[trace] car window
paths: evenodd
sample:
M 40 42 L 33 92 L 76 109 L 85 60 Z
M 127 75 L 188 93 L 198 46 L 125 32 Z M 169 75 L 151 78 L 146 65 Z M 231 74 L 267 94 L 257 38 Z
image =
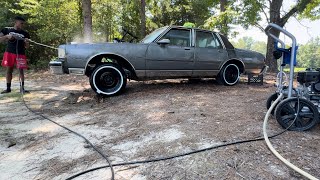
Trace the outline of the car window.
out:
M 146 36 L 142 41 L 141 39 L 141 43 L 149 43 L 153 42 L 156 38 L 168 28 L 167 26 L 160 28 L 154 31 L 150 34 Z
M 228 40 L 224 35 L 220 34 L 219 35 L 221 38 L 227 50 L 228 49 L 234 49 L 234 47 Z
M 169 39 L 170 41 L 170 45 L 180 46 L 184 46 L 185 47 L 190 46 L 190 36 L 191 32 L 190 30 L 180 29 L 171 29 L 168 33 L 163 36 L 160 40 L 165 39 Z
M 215 34 L 211 33 L 212 32 L 207 32 L 197 31 L 196 34 L 196 47 L 205 48 L 210 48 L 221 49 L 222 47 L 222 46 Z

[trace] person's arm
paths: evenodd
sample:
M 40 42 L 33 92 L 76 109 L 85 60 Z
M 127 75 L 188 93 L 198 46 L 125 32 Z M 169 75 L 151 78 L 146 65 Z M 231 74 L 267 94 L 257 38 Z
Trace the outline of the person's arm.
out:
M 12 35 L 9 34 L 5 35 L 1 32 L 0 33 L 0 42 L 4 42 L 9 40 L 12 39 Z

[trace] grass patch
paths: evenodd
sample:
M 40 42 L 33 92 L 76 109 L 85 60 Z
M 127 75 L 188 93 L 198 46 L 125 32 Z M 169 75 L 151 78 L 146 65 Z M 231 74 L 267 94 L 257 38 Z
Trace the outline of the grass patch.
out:
M 307 69 L 302 67 L 301 67 L 298 67 L 294 68 L 294 70 L 295 74 L 297 72 L 304 71 Z M 290 68 L 284 68 L 284 72 L 289 72 L 290 70 Z
M 10 100 L 12 102 L 18 102 L 22 100 L 21 93 L 17 91 L 12 91 L 11 93 L 3 94 L 0 96 L 0 100 Z
M 6 69 L 1 66 L 0 69 L 0 81 L 6 80 L 5 79 L 6 73 Z
M 10 132 L 11 132 L 15 129 L 9 128 L 3 128 L 5 129 L 0 129 L 0 135 L 3 136 L 7 136 L 11 134 Z

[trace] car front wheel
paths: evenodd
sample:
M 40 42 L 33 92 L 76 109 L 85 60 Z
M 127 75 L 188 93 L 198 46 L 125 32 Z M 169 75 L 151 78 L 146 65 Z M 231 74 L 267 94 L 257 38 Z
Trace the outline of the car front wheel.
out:
M 96 68 L 93 72 L 90 77 L 90 84 L 92 89 L 98 94 L 109 96 L 115 95 L 120 93 L 125 89 L 127 81 L 127 78 L 124 71 L 121 67 L 116 64 L 103 64 Z
M 220 84 L 223 84 L 228 86 L 232 86 L 238 83 L 240 76 L 240 71 L 237 65 L 233 64 L 227 64 L 227 65 L 223 67 L 223 68 L 218 75 L 217 80 Z

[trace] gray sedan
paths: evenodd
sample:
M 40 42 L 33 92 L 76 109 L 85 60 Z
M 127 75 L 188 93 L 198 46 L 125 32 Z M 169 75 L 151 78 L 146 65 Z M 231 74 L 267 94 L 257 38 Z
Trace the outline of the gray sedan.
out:
M 186 78 L 216 78 L 219 83 L 230 86 L 237 84 L 241 73 L 259 73 L 264 66 L 265 57 L 262 54 L 252 51 L 237 49 L 228 41 L 226 37 L 218 33 L 207 30 L 177 26 L 168 26 L 157 29 L 147 36 L 139 43 L 127 43 L 123 42 L 117 43 L 72 44 L 62 45 L 59 46 L 59 59 L 50 63 L 50 67 L 56 72 L 86 75 L 89 77 L 90 84 L 92 88 L 96 93 L 109 96 L 123 92 L 126 86 L 127 79 L 140 80 Z

